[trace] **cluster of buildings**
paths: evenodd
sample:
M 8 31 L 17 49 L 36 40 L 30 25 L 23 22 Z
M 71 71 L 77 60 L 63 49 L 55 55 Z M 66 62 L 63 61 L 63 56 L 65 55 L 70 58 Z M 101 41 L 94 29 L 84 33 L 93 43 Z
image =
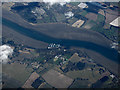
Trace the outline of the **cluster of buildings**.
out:
M 58 55 L 54 57 L 54 61 L 58 61 L 56 60 L 61 59 L 64 63 L 64 61 L 69 60 L 64 57 L 61 56 L 63 55 Z
M 60 48 L 62 46 L 59 44 L 54 44 L 52 43 L 48 45 L 48 49 Z
M 39 69 L 40 64 L 36 63 L 38 62 L 34 62 L 30 64 L 32 65 L 32 67 L 37 69 L 38 67 Z
M 111 44 L 111 48 L 115 48 L 114 49 L 118 48 L 118 46 L 119 44 L 114 42 L 114 43 Z
M 37 7 L 31 11 L 34 15 L 38 16 L 38 17 L 45 14 L 46 13 L 44 9 L 42 8 Z

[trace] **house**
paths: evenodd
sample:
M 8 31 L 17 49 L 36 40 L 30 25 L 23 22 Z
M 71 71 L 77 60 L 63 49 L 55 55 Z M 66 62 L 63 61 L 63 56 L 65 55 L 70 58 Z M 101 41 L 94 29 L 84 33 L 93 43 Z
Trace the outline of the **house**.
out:
M 119 20 L 120 22 L 120 17 L 117 18 L 110 23 L 110 25 L 118 27 L 120 26 Z
M 85 21 L 81 20 L 79 20 L 75 22 L 72 26 L 75 27 L 79 28 L 83 25 Z
M 81 3 L 77 6 L 81 8 L 81 9 L 86 8 L 88 7 L 86 3 Z
M 112 74 L 109 76 L 112 78 L 116 77 Z
M 74 12 L 73 14 L 70 10 L 69 12 L 65 13 L 66 18 L 70 18 L 74 16 Z

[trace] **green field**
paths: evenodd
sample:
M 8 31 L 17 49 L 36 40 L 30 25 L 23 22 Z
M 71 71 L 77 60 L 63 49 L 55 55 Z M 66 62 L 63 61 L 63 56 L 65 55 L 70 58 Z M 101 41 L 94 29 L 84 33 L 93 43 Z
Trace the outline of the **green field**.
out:
M 58 22 L 61 22 L 66 19 L 64 15 L 65 14 L 61 14 L 55 13 L 54 14 Z
M 103 15 L 99 14 L 98 14 L 97 18 L 97 22 L 100 22 L 98 23 L 103 22 L 104 22 L 105 18 Z
M 84 11 L 80 14 L 83 16 L 87 15 L 87 11 Z
M 88 21 L 87 21 L 85 25 L 83 27 L 87 29 L 90 29 L 96 25 L 96 22 L 92 20 Z
M 75 80 L 74 83 L 69 87 L 72 88 L 88 88 L 88 84 L 91 83 L 87 80 Z
M 74 79 L 75 78 L 82 78 L 87 79 L 92 83 L 97 81 L 101 76 L 99 73 L 98 74 L 96 69 L 92 71 L 87 69 L 83 69 L 85 70 L 74 71 L 70 71 L 66 73 L 66 75 Z
M 117 41 L 118 31 L 118 29 L 114 27 L 111 27 L 111 29 L 104 29 L 102 25 L 101 24 L 97 25 L 96 25 L 90 29 L 96 31 L 102 34 L 111 40 L 116 41 Z
M 80 57 L 75 53 L 70 59 L 71 62 L 79 62 L 80 61 Z
M 79 19 L 72 17 L 74 18 L 70 18 L 68 21 L 69 24 L 71 25 L 77 21 Z

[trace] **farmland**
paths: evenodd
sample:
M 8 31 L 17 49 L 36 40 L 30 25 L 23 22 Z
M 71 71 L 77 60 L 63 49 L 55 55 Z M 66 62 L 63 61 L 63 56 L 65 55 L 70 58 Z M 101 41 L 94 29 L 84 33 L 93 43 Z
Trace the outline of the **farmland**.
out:
M 12 63 L 14 64 L 9 64 L 3 65 L 3 73 L 8 76 L 12 78 L 13 78 L 18 81 L 23 85 L 30 75 L 32 71 L 32 69 L 30 68 L 26 68 L 26 66 L 18 63 Z M 18 73 L 18 71 L 19 71 L 19 72 Z
M 72 81 L 74 80 L 70 78 L 66 76 L 65 76 L 62 74 L 54 70 L 51 70 L 49 71 L 42 76 L 49 84 L 56 88 L 65 88 L 69 87 L 70 84 L 71 86 Z M 48 78 L 48 76 L 49 76 L 49 77 Z M 52 81 L 52 82 L 51 83 L 51 81 Z
M 35 80 L 40 76 L 35 72 L 33 72 L 29 78 L 30 79 L 26 80 L 25 84 L 21 87 L 26 88 L 32 88 L 32 86 L 31 86 L 34 81 Z

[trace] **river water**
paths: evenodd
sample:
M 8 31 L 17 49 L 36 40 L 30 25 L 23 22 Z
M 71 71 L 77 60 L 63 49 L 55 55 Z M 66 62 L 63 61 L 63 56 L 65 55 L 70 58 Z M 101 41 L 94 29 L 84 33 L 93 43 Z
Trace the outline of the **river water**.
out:
M 51 37 L 40 32 L 36 31 L 35 30 L 26 28 L 19 25 L 15 23 L 4 18 L 2 20 L 2 24 L 14 30 L 15 30 L 15 31 L 27 36 L 37 40 L 42 41 L 48 43 L 52 43 L 61 44 L 61 45 L 69 47 L 72 46 L 83 48 L 85 48 L 96 52 L 100 54 L 113 61 L 118 62 L 118 52 L 114 49 L 112 49 L 108 47 L 108 48 L 97 44 L 93 43 L 89 41 L 90 42 L 86 41 L 74 40 L 64 39 L 60 39 Z

